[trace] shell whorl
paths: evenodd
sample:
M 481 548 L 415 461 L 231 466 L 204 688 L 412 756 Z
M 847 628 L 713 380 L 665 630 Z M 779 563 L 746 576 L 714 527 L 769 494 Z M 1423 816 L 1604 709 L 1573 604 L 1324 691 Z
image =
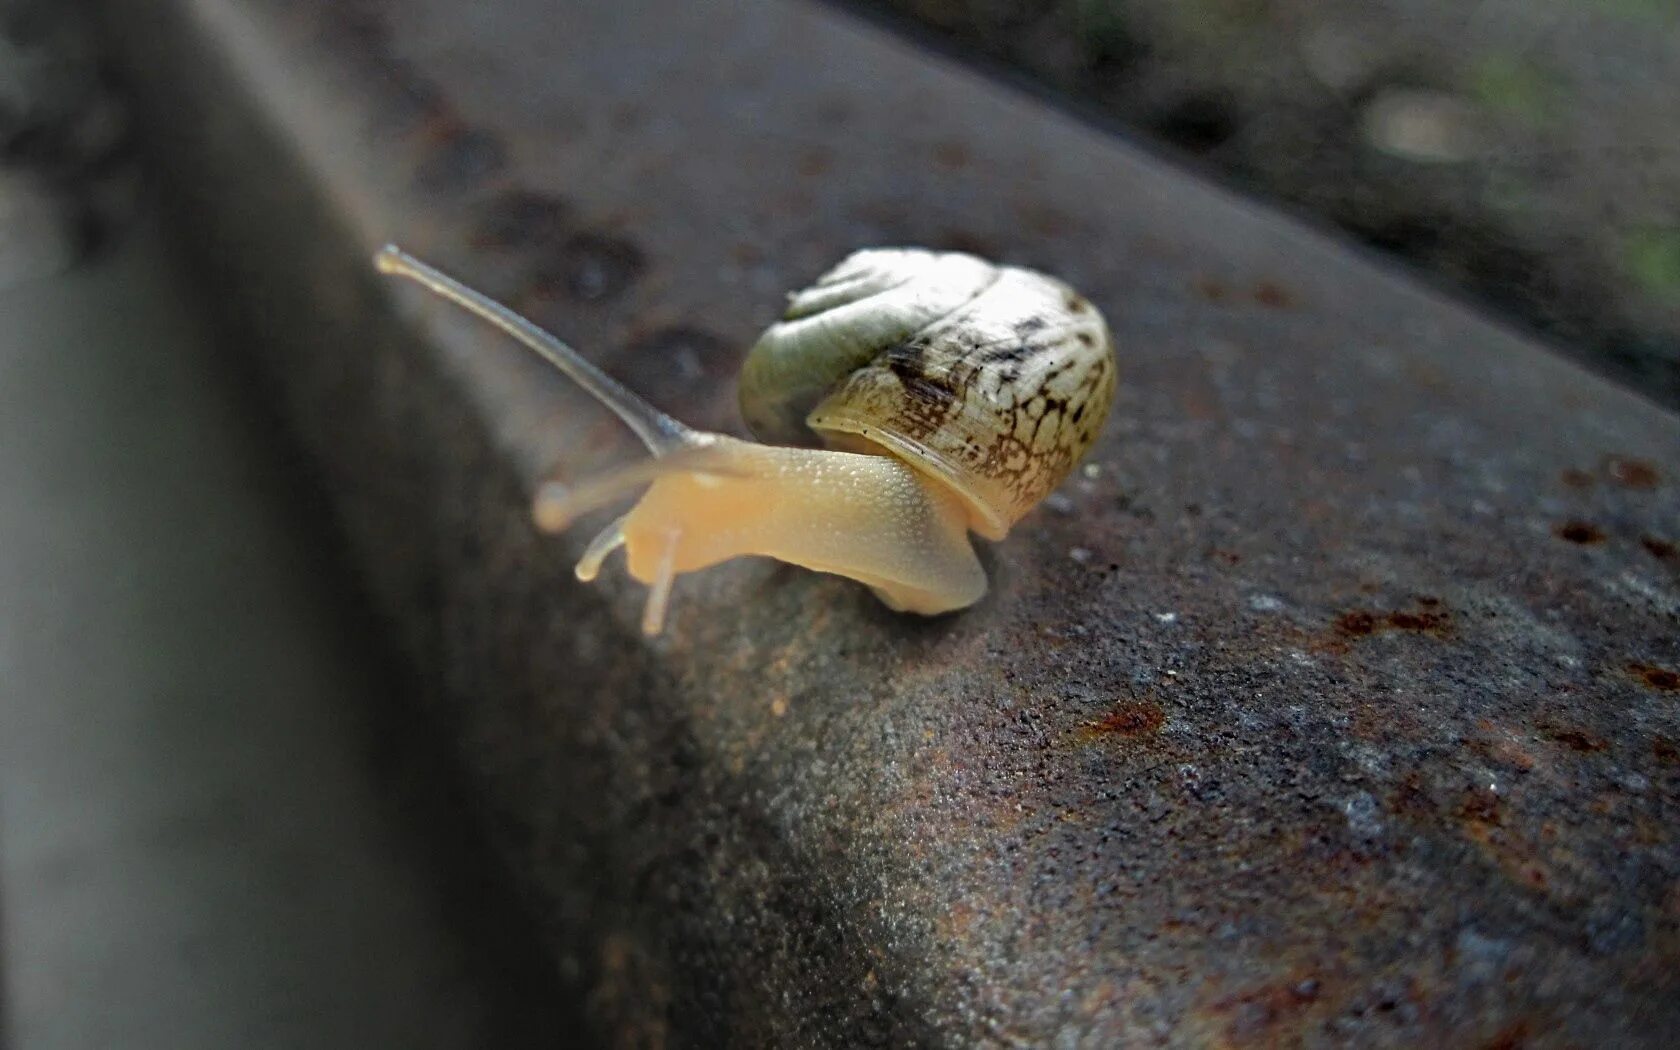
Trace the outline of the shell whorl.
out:
M 828 444 L 855 448 L 860 440 L 883 446 L 908 463 L 952 486 L 973 509 L 975 530 L 996 539 L 1059 484 L 1095 440 L 1112 401 L 1117 376 L 1112 337 L 1098 310 L 1063 282 L 1030 270 L 992 264 L 970 255 L 911 249 L 874 249 L 855 253 L 790 300 L 788 312 L 751 350 L 741 376 L 742 413 L 757 437 L 777 443 L 809 443 L 812 431 Z

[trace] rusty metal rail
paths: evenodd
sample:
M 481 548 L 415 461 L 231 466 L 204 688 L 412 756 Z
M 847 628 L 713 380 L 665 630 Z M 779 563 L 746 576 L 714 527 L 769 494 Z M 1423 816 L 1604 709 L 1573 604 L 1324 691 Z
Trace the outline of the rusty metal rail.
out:
M 182 234 L 281 406 L 319 470 L 347 543 L 406 652 L 436 688 L 413 703 L 450 733 L 567 979 L 615 1041 L 736 1045 L 1254 1043 L 1662 1045 L 1680 1036 L 1680 422 L 1328 240 L 827 8 L 795 0 L 624 0 L 616 3 L 173 0 L 106 9 Z M 530 484 L 634 454 L 630 439 L 572 389 L 450 310 L 376 280 L 366 258 L 390 238 L 526 309 L 672 413 L 704 426 L 732 425 L 734 361 L 791 288 L 865 243 L 955 245 L 1052 269 L 1091 294 L 1114 321 L 1125 374 L 1114 418 L 1088 469 L 990 554 L 995 593 L 970 613 L 927 623 L 890 615 L 854 584 L 767 565 L 733 564 L 684 580 L 666 637 L 638 635 L 639 588 L 613 573 L 591 589 L 570 578 L 582 537 L 540 538 L 526 517 Z

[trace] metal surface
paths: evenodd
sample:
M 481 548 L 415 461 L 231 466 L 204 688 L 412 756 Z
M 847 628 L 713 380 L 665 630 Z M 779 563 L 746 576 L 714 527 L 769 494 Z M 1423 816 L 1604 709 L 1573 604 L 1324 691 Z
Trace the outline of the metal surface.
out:
M 623 1043 L 1061 1043 L 1662 1044 L 1680 1036 L 1680 631 L 1680 422 L 1310 232 L 1197 183 L 1119 143 L 817 6 L 769 0 L 597 4 L 180 0 L 108 10 L 190 236 L 338 500 L 342 530 L 409 653 L 439 686 L 426 713 L 450 728 L 567 973 L 588 992 L 598 1025 Z M 1116 412 L 1087 469 L 989 555 L 995 593 L 970 613 L 930 622 L 890 615 L 854 584 L 766 564 L 734 564 L 683 580 L 665 638 L 638 637 L 639 589 L 612 570 L 592 589 L 569 575 L 588 532 L 546 541 L 527 522 L 528 487 L 550 468 L 570 477 L 634 450 L 602 411 L 442 304 L 375 282 L 365 255 L 389 238 L 528 310 L 675 415 L 711 427 L 732 419 L 734 361 L 790 289 L 865 243 L 954 245 L 1048 269 L 1090 294 L 1113 322 L 1123 361 Z

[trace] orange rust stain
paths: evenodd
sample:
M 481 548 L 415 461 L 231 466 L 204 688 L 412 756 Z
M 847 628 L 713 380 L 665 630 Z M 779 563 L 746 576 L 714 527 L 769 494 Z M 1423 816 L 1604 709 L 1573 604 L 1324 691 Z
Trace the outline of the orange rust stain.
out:
M 1652 741 L 1652 752 L 1657 761 L 1667 764 L 1680 764 L 1680 746 L 1670 739 L 1662 736 L 1655 736 Z
M 1421 776 L 1415 771 L 1405 775 L 1390 795 L 1387 808 L 1394 813 L 1413 818 L 1428 818 L 1435 814 L 1437 807 L 1435 802 L 1423 784 Z
M 1642 663 L 1630 663 L 1627 668 L 1628 672 L 1652 688 L 1667 691 L 1680 691 L 1680 672 L 1654 665 Z
M 1303 974 L 1228 997 L 1211 1005 L 1210 1013 L 1230 1015 L 1225 1034 L 1229 1045 L 1272 1045 L 1280 1041 L 1287 1042 L 1288 1031 L 1279 1031 L 1283 1026 L 1298 1022 L 1298 1017 L 1321 999 L 1323 992 L 1322 982 L 1313 975 Z
M 1560 538 L 1576 544 L 1589 545 L 1603 543 L 1607 536 L 1600 528 L 1590 523 L 1576 520 L 1561 523 L 1554 528 L 1554 534 Z
M 1355 610 L 1344 614 L 1336 620 L 1334 626 L 1338 633 L 1349 636 L 1363 636 L 1376 632 L 1377 622 L 1375 615 L 1368 611 L 1362 610 Z
M 1159 705 L 1148 701 L 1133 701 L 1120 704 L 1104 718 L 1081 726 L 1078 734 L 1085 740 L 1095 740 L 1110 736 L 1137 737 L 1155 734 L 1165 723 L 1165 714 Z
M 1513 734 L 1486 719 L 1481 719 L 1477 727 L 1487 736 L 1473 739 L 1468 743 L 1471 748 L 1486 759 L 1525 773 L 1531 771 L 1537 764 L 1535 756 L 1517 742 Z
M 1482 1050 L 1519 1050 L 1528 1045 L 1530 1030 L 1528 1022 L 1519 1020 L 1504 1027 L 1482 1046 Z
M 1503 825 L 1502 803 L 1496 793 L 1482 789 L 1473 789 L 1465 793 L 1456 811 L 1458 816 L 1468 824 L 1494 829 Z
M 945 937 L 951 940 L 959 940 L 968 937 L 973 929 L 979 916 L 971 905 L 959 901 L 941 910 L 939 924 Z
M 1576 468 L 1568 468 L 1561 471 L 1560 478 L 1563 484 L 1572 488 L 1583 489 L 1592 487 L 1596 480 L 1593 474 L 1587 471 Z
M 1455 811 L 1466 838 L 1478 846 L 1514 882 L 1540 892 L 1546 892 L 1552 880 L 1548 868 L 1537 855 L 1534 843 L 1527 841 L 1513 828 L 1507 826 L 1504 801 L 1492 791 L 1476 788 L 1464 793 Z
M 1645 490 L 1654 489 L 1660 480 L 1659 472 L 1650 463 L 1640 460 L 1613 456 L 1607 458 L 1605 462 L 1606 473 L 1614 482 L 1628 488 Z
M 1540 726 L 1540 733 L 1548 739 L 1576 751 L 1584 753 L 1600 753 L 1609 750 L 1609 742 L 1602 737 L 1580 728 L 1552 724 Z
M 1253 288 L 1253 296 L 1256 302 L 1269 308 L 1286 309 L 1296 305 L 1297 299 L 1293 293 L 1279 283 L 1269 280 L 1262 280 Z
M 1218 302 L 1226 297 L 1227 291 L 1222 283 L 1210 277 L 1199 277 L 1193 283 L 1193 288 L 1198 295 L 1211 302 Z
M 1680 550 L 1675 544 L 1651 535 L 1647 534 L 1641 536 L 1640 541 L 1642 546 L 1652 555 L 1660 560 L 1671 562 L 1680 561 Z
M 1383 613 L 1360 609 L 1345 612 L 1332 623 L 1334 633 L 1346 638 L 1362 638 L 1387 630 L 1398 630 L 1427 634 L 1439 638 L 1449 637 L 1454 629 L 1451 614 L 1442 607 L 1439 598 L 1422 598 L 1418 600 L 1419 608 L 1412 610 L 1399 610 Z

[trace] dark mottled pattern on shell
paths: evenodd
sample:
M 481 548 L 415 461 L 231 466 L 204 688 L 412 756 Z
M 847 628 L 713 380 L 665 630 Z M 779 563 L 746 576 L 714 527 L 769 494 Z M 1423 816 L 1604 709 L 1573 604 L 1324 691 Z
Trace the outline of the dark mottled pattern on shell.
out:
M 869 363 L 850 372 L 810 414 L 809 425 L 819 433 L 854 435 L 890 447 L 906 460 L 950 483 L 976 510 L 975 528 L 986 536 L 1000 537 L 1065 478 L 1098 436 L 1112 401 L 1117 375 L 1112 338 L 1099 312 L 1062 282 L 1028 270 L 999 267 L 993 280 L 967 304 L 904 340 L 883 348 Z

